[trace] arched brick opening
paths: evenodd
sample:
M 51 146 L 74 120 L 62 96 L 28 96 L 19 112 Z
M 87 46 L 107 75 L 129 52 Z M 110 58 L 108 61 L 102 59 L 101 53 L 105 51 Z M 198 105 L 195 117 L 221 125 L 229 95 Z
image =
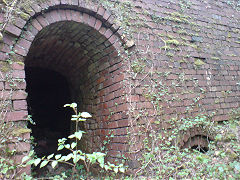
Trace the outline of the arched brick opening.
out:
M 209 149 L 209 144 L 213 139 L 212 135 L 211 135 L 207 132 L 203 132 L 205 131 L 199 128 L 195 128 L 190 130 L 182 136 L 182 140 L 179 143 L 180 148 L 184 148 L 193 149 L 203 153 L 207 152 Z
M 208 147 L 210 140 L 207 136 L 200 135 L 196 135 L 192 137 L 188 139 L 188 140 L 184 145 L 182 148 L 189 148 L 194 149 L 200 152 L 205 153 L 209 150 L 209 147 Z
M 35 13 L 29 21 L 27 25 L 21 33 L 21 37 L 14 47 L 15 52 L 19 55 L 24 57 L 25 69 L 27 73 L 26 81 L 31 77 L 36 78 L 40 75 L 34 75 L 30 72 L 37 72 L 43 73 L 49 71 L 53 74 L 58 74 L 66 79 L 70 90 L 70 100 L 79 104 L 79 111 L 88 111 L 94 116 L 84 124 L 84 128 L 88 135 L 85 147 L 89 150 L 98 151 L 103 144 L 103 141 L 111 131 L 114 135 L 111 142 L 108 146 L 108 157 L 115 159 L 126 153 L 128 149 L 127 140 L 127 133 L 128 121 L 126 113 L 127 111 L 127 105 L 124 98 L 124 63 L 118 55 L 122 48 L 123 41 L 118 31 L 118 27 L 113 24 L 111 18 L 110 14 L 101 7 L 98 7 L 95 12 L 82 8 L 70 6 L 60 6 L 51 7 L 43 14 L 40 12 Z M 28 90 L 32 91 L 30 86 Z

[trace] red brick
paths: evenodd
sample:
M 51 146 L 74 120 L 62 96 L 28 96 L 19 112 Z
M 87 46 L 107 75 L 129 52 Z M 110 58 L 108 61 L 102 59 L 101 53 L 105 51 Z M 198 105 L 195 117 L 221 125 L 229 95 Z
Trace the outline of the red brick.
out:
M 111 141 L 111 142 L 116 143 L 127 143 L 128 141 L 128 137 L 124 136 L 116 136 L 112 138 Z
M 24 79 L 25 77 L 25 71 L 23 70 L 14 70 L 12 73 L 12 77 L 15 78 L 19 78 Z
M 58 12 L 59 11 L 54 10 L 50 12 L 50 15 L 54 21 L 55 22 L 57 22 L 61 20 L 60 16 Z
M 99 6 L 97 13 L 98 17 L 99 15 L 100 17 L 104 15 L 105 11 L 105 9 L 103 7 Z
M 40 23 L 42 27 L 45 27 L 49 25 L 49 22 L 48 24 L 47 19 L 42 16 L 39 16 L 36 18 L 39 23 Z
M 105 11 L 103 17 L 105 20 L 109 20 L 108 19 L 111 15 L 112 14 L 108 11 Z
M 61 4 L 68 4 L 68 0 L 61 0 Z
M 18 91 L 13 91 L 12 94 L 12 99 L 15 100 L 26 99 L 27 95 L 27 93 L 25 91 L 21 90 L 16 90 Z
M 9 24 L 5 27 L 5 31 L 18 37 L 21 33 L 21 29 L 20 29 L 17 27 L 11 24 Z
M 95 26 L 96 18 L 91 16 L 90 16 L 88 21 L 88 25 L 94 28 Z
M 114 82 L 119 82 L 124 80 L 124 74 L 121 74 L 114 77 Z
M 88 14 L 84 13 L 83 14 L 83 23 L 88 24 L 89 16 Z
M 113 35 L 109 38 L 109 42 L 112 44 L 115 44 L 113 43 L 117 42 L 118 38 L 115 34 Z M 116 49 L 118 49 L 117 47 Z
M 72 20 L 72 16 L 71 12 L 73 11 L 70 10 L 66 10 L 66 14 L 67 20 L 71 21 Z
M 12 112 L 8 112 L 7 114 L 6 121 L 16 121 L 25 120 L 28 114 L 27 111 L 16 111 Z
M 71 4 L 74 5 L 78 5 L 78 0 L 71 0 Z
M 34 28 L 35 26 L 36 30 L 41 31 L 42 29 L 42 27 L 36 19 L 33 19 L 31 23 Z
M 110 129 L 114 128 L 118 128 L 118 126 L 117 121 L 113 121 L 115 122 L 109 122 L 108 125 L 109 130 Z
M 32 2 L 31 7 L 33 10 L 30 14 L 32 16 L 36 13 L 42 12 L 41 11 L 42 9 L 41 8 L 37 3 L 33 3 Z M 35 12 L 35 13 L 34 14 L 34 12 Z
M 25 89 L 26 87 L 26 82 L 13 82 L 15 83 L 10 82 L 6 82 L 5 87 L 6 90 L 13 89 Z
M 3 90 L 4 88 L 4 83 L 2 82 L 0 82 L 0 90 Z
M 95 24 L 95 28 L 97 31 L 100 30 L 100 29 L 102 25 L 102 21 L 101 21 L 97 19 Z
M 16 62 L 12 62 L 14 63 L 11 65 L 13 70 L 24 70 L 24 64 L 20 64 Z
M 18 100 L 16 101 L 17 100 L 13 101 L 13 106 L 14 110 L 27 110 L 27 104 L 26 100 Z
M 112 143 L 111 148 L 113 150 L 126 151 L 128 149 L 128 145 L 126 144 L 122 144 Z
M 17 54 L 25 57 L 26 56 L 28 51 L 17 45 L 16 45 L 14 49 L 14 52 Z
M 20 18 L 16 18 L 14 21 L 14 23 L 17 27 L 21 29 L 22 28 L 25 26 L 26 22 L 26 21 Z
M 104 34 L 107 39 L 108 39 L 112 36 L 113 32 L 109 29 L 108 28 Z
M 77 22 L 83 22 L 83 20 L 81 19 L 83 19 L 82 15 L 83 14 L 77 11 L 72 11 L 72 19 Z
M 60 9 L 58 10 L 58 14 L 59 14 L 62 21 L 66 21 L 67 19 L 66 15 L 65 10 Z
M 129 125 L 129 119 L 123 119 L 125 120 L 120 120 L 116 121 L 118 122 L 118 127 L 128 127 Z
M 44 16 L 46 20 L 48 23 L 49 24 L 51 24 L 55 22 L 55 21 L 52 17 L 50 13 L 46 13 L 45 15 L 44 13 Z
M 8 59 L 8 55 L 5 53 L 0 52 L 0 61 Z
M 17 142 L 19 143 L 9 144 L 8 146 L 10 150 L 16 150 L 18 152 L 29 152 L 30 150 L 30 143 L 22 142 Z

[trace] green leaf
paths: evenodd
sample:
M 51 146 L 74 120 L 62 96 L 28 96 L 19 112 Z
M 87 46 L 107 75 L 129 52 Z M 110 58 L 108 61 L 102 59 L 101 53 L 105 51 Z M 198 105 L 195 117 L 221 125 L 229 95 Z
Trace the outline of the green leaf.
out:
M 98 161 L 101 168 L 103 168 L 104 164 L 104 157 L 103 156 L 98 158 L 97 157 L 97 161 Z
M 70 106 L 72 108 L 76 108 L 77 107 L 77 103 L 71 103 Z
M 38 158 L 34 161 L 34 165 L 36 166 L 42 161 L 40 160 L 42 159 Z
M 74 155 L 76 156 L 73 156 L 73 163 L 76 164 L 80 159 L 84 161 L 85 161 L 85 156 L 78 155 Z
M 73 154 L 71 153 L 69 154 L 65 157 L 65 161 L 66 161 L 70 160 L 73 156 Z
M 224 172 L 224 171 L 223 167 L 218 167 L 219 172 Z
M 58 161 L 65 161 L 66 156 L 62 156 L 59 160 L 58 158 Z
M 33 149 L 32 151 L 30 151 L 28 156 L 31 157 L 34 153 Z
M 65 147 L 66 149 L 70 149 L 70 145 L 68 144 L 66 144 Z
M 45 160 L 40 164 L 40 168 L 41 168 L 47 165 L 49 161 Z
M 52 161 L 51 165 L 53 169 L 54 168 L 57 166 L 58 162 L 59 161 Z
M 75 135 L 77 139 L 81 140 L 83 132 L 84 131 L 77 131 L 79 132 L 75 132 Z
M 234 166 L 237 171 L 240 171 L 240 163 L 236 163 L 235 166 Z
M 55 154 L 55 158 L 57 161 L 60 157 L 61 158 L 62 155 L 60 154 L 56 155 Z
M 81 117 L 85 118 L 89 118 L 92 117 L 91 114 L 90 114 L 87 112 L 82 112 L 81 115 Z
M 34 164 L 35 159 L 34 161 L 34 159 L 31 160 L 26 163 L 26 165 L 30 165 Z
M 95 164 L 96 162 L 97 157 L 96 156 L 95 154 L 86 154 L 87 158 L 88 159 L 90 163 Z
M 71 139 L 75 137 L 75 134 L 71 134 L 73 135 L 71 135 L 67 137 Z
M 59 145 L 57 151 L 58 149 L 58 151 L 63 149 L 64 147 L 64 145 L 60 144 L 62 145 Z
M 71 149 L 74 149 L 76 147 L 77 143 L 75 142 L 74 141 L 71 145 Z
M 118 168 L 117 167 L 113 167 L 115 168 L 113 169 L 115 173 L 118 173 Z
M 104 165 L 105 170 L 112 170 L 111 166 L 108 165 Z
M 123 173 L 125 172 L 125 168 L 121 167 L 120 169 L 119 167 L 119 171 Z
M 54 155 L 55 154 L 52 154 L 47 157 L 48 160 L 52 158 Z
M 23 156 L 22 163 L 26 161 L 30 158 L 29 156 L 25 156 L 24 158 Z

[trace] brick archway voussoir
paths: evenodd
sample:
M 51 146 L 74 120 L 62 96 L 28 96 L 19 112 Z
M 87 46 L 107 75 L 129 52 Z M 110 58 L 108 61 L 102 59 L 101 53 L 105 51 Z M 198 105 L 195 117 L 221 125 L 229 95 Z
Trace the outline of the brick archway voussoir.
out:
M 90 25 L 96 20 L 96 27 L 97 31 L 101 23 L 109 29 L 119 38 L 120 38 L 121 42 L 125 43 L 126 40 L 122 38 L 122 32 L 118 30 L 120 29 L 118 25 L 114 23 L 114 16 L 107 10 L 100 5 L 95 4 L 90 2 L 89 3 L 73 0 L 71 2 L 67 1 L 60 1 L 56 0 L 54 1 L 48 2 L 48 1 L 40 3 L 35 3 L 31 5 L 32 11 L 28 12 L 30 17 L 29 20 L 25 20 L 20 18 L 16 18 L 15 24 L 8 24 L 6 27 L 5 32 L 12 35 L 16 37 L 18 37 L 21 35 L 23 27 L 27 25 L 30 22 L 34 22 L 34 19 L 37 19 L 38 23 L 44 24 L 48 22 L 51 24 L 53 22 L 51 18 L 47 17 L 46 16 L 47 20 L 46 22 L 44 16 L 48 13 L 52 14 L 50 16 L 54 15 L 53 11 L 55 10 L 59 11 L 63 10 L 65 12 L 71 12 L 75 11 L 72 17 L 72 18 L 68 16 L 64 16 L 65 20 L 73 20 L 77 22 L 80 21 L 76 18 L 77 12 L 82 13 L 88 14 L 93 20 L 89 21 Z
M 24 32 L 24 36 L 19 40 L 14 49 L 16 53 L 16 54 L 20 55 L 24 57 L 26 56 L 33 41 L 36 35 L 42 30 L 46 27 L 52 24 L 63 21 L 74 21 L 85 25 L 92 28 L 98 32 L 109 41 L 109 45 L 113 45 L 114 48 L 119 49 L 121 48 L 122 44 L 122 39 L 119 37 L 117 32 L 113 32 L 110 28 L 106 28 L 105 24 L 100 20 L 86 13 L 79 12 L 74 10 L 65 10 L 59 9 L 61 10 L 53 10 L 44 14 L 45 15 L 40 15 L 33 19 L 32 20 L 29 24 L 26 31 Z

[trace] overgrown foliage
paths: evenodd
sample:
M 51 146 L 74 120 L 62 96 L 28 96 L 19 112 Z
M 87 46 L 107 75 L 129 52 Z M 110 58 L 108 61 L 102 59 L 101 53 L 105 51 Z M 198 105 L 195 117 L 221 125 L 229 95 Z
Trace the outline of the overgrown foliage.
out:
M 32 165 L 36 166 L 40 165 L 40 169 L 44 167 L 50 163 L 53 169 L 59 164 L 63 163 L 69 165 L 69 169 L 71 169 L 71 173 L 67 177 L 66 172 L 62 172 L 61 176 L 59 175 L 55 176 L 54 179 L 60 179 L 69 178 L 73 180 L 78 179 L 88 179 L 90 174 L 90 170 L 91 166 L 97 164 L 103 169 L 107 171 L 113 171 L 116 173 L 120 172 L 123 173 L 126 171 L 122 164 L 118 165 L 113 164 L 109 162 L 105 162 L 104 158 L 107 154 L 100 152 L 94 152 L 90 154 L 83 152 L 79 147 L 79 142 L 82 138 L 85 132 L 79 129 L 79 122 L 87 121 L 85 119 L 93 117 L 89 113 L 85 112 L 78 112 L 76 103 L 67 104 L 63 107 L 70 107 L 74 110 L 75 114 L 73 115 L 71 119 L 75 124 L 75 133 L 68 136 L 68 139 L 64 138 L 58 140 L 58 151 L 65 149 L 70 153 L 66 155 L 60 154 L 62 153 L 56 154 L 51 154 L 46 157 L 39 158 L 34 156 L 34 151 L 30 152 L 30 154 L 22 159 L 22 162 L 26 165 L 24 166 Z M 32 179 L 30 176 L 25 176 L 25 178 Z M 84 166 L 85 172 L 84 174 L 82 166 Z M 67 143 L 67 140 L 71 142 L 72 143 Z
M 170 33 L 159 33 L 154 36 L 160 44 L 158 48 L 159 52 L 164 55 L 169 63 L 168 70 L 160 71 L 155 68 L 151 58 L 155 55 L 149 50 L 149 46 L 136 42 L 136 46 L 131 49 L 127 49 L 123 52 L 119 52 L 119 56 L 127 62 L 128 67 L 127 72 L 129 77 L 125 83 L 127 87 L 126 97 L 129 103 L 129 118 L 130 122 L 129 133 L 130 154 L 137 159 L 140 159 L 135 176 L 148 177 L 156 179 L 183 179 L 187 178 L 196 179 L 240 179 L 240 144 L 239 125 L 240 110 L 238 109 L 232 111 L 230 115 L 231 119 L 226 122 L 214 122 L 213 119 L 218 110 L 210 113 L 204 109 L 201 102 L 204 98 L 207 90 L 199 86 L 198 79 L 188 77 L 181 68 L 181 64 L 191 65 L 196 70 L 200 69 L 205 63 L 205 59 L 196 58 L 191 63 L 191 58 L 189 54 L 184 55 L 181 59 L 173 59 L 179 56 L 185 48 L 191 48 L 200 53 L 204 53 L 204 48 L 201 44 L 202 39 L 198 36 L 202 29 L 201 25 L 198 25 L 193 18 L 184 14 L 184 12 L 191 8 L 191 1 L 186 0 L 182 0 L 177 4 L 180 8 L 180 12 L 164 12 L 164 16 L 159 16 L 157 12 L 142 8 L 141 13 L 137 13 L 136 8 L 131 1 L 112 1 L 100 0 L 96 2 L 101 4 L 112 12 L 116 17 L 115 23 L 118 24 L 123 31 L 123 37 L 131 40 L 137 35 L 136 41 L 145 40 L 149 40 L 151 37 L 138 30 L 141 28 L 151 29 L 151 24 L 148 19 L 150 19 L 156 24 L 165 26 L 171 24 L 172 28 L 177 29 L 178 38 L 173 37 Z M 89 171 L 89 165 L 96 162 L 100 163 L 100 166 L 106 169 L 111 168 L 120 170 L 121 166 L 115 166 L 103 163 L 104 153 L 87 154 L 74 150 L 77 145 L 75 141 L 70 144 L 65 143 L 66 138 L 59 141 L 59 148 L 68 148 L 71 152 L 68 156 L 56 155 L 51 155 L 42 159 L 34 159 L 28 163 L 38 165 L 41 161 L 41 167 L 50 162 L 54 168 L 59 162 L 68 162 L 71 158 L 74 163 L 68 164 L 73 167 L 73 174 L 82 169 L 76 165 L 78 160 L 83 160 L 86 169 Z M 4 1 L 5 5 L 1 7 L 5 13 L 6 17 L 1 29 L 2 31 L 14 13 L 24 18 L 28 19 L 28 10 L 24 8 L 24 3 L 29 1 L 16 1 Z M 193 147 L 181 148 L 185 134 L 190 142 L 192 137 L 189 131 L 196 129 L 202 132 L 199 136 L 205 139 L 208 145 L 204 147 L 199 146 L 194 149 Z M 145 107 L 139 108 L 136 102 L 132 101 L 137 89 L 143 93 L 141 93 L 150 107 Z M 12 165 L 10 161 L 3 159 L 1 161 L 1 167 L 3 167 L 2 176 L 16 168 L 16 165 Z M 1 127 L 4 127 L 2 140 L 4 145 L 8 133 L 13 125 L 3 123 Z M 235 9 L 239 9 L 236 1 L 224 1 Z M 190 95 L 192 99 L 187 105 L 181 103 L 186 96 Z M 81 139 L 82 131 L 69 137 L 77 139 Z M 191 33 L 184 29 L 185 25 L 191 29 Z M 212 60 L 219 61 L 219 57 L 212 56 Z M 227 96 L 232 92 L 228 91 L 222 92 Z M 190 41 L 186 37 L 191 35 L 194 38 Z M 146 19 L 140 18 L 143 13 Z M 170 109 L 172 116 L 168 116 Z M 179 68 L 173 67 L 176 63 Z M 81 116 L 76 114 L 78 119 Z M 64 175 L 58 178 L 64 178 Z

